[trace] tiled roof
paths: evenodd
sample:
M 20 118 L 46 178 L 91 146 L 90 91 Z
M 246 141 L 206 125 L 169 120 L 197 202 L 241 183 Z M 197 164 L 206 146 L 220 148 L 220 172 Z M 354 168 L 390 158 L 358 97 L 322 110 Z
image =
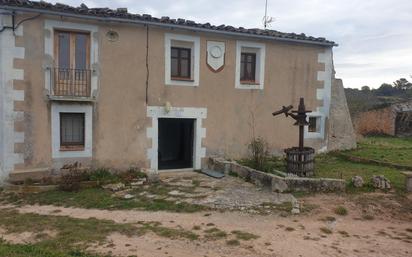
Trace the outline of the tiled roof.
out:
M 0 8 L 9 9 L 22 8 L 36 10 L 45 10 L 61 14 L 88 16 L 104 18 L 114 18 L 135 21 L 139 21 L 145 23 L 153 23 L 161 25 L 174 25 L 183 28 L 214 32 L 224 32 L 236 34 L 243 34 L 251 36 L 270 38 L 289 41 L 299 41 L 308 43 L 333 46 L 336 45 L 333 41 L 329 41 L 322 37 L 316 37 L 308 36 L 302 33 L 301 34 L 280 32 L 275 30 L 264 30 L 256 28 L 248 29 L 241 27 L 235 27 L 227 25 L 222 25 L 216 26 L 209 23 L 197 23 L 190 20 L 180 19 L 173 19 L 166 16 L 159 18 L 157 18 L 147 14 L 133 14 L 128 12 L 126 8 L 119 8 L 115 10 L 108 8 L 88 8 L 85 4 L 81 4 L 79 7 L 75 7 L 59 3 L 54 4 L 42 1 L 16 0 L 0 0 Z

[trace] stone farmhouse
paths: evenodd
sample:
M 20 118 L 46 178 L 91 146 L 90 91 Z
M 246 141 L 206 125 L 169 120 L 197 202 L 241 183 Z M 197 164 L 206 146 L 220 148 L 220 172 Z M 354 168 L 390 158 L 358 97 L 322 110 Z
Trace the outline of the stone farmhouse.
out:
M 83 4 L 78 7 L 25 0 L 0 0 L 0 164 L 2 181 L 12 174 L 32 174 L 40 172 L 57 172 L 65 164 L 77 161 L 89 166 L 125 169 L 134 166 L 158 170 L 185 169 L 201 169 L 210 155 L 234 159 L 246 156 L 248 152 L 247 145 L 253 137 L 262 137 L 267 141 L 273 154 L 281 154 L 283 149 L 297 144 L 298 132 L 290 119 L 273 118 L 271 113 L 283 105 L 297 105 L 300 97 L 304 97 L 307 109 L 312 110 L 305 133 L 305 144 L 319 151 L 354 148 L 355 140 L 341 80 L 335 78 L 332 49 L 338 45 L 324 38 L 317 38 L 303 34 L 285 33 L 272 30 L 237 28 L 225 25 L 215 26 L 210 24 L 166 17 L 156 18 L 146 14 L 130 14 L 127 9 L 89 8 Z
M 356 133 L 361 135 L 376 134 L 382 134 L 394 136 L 412 136 L 412 100 L 395 103 L 388 106 L 384 106 L 356 114 L 353 120 Z

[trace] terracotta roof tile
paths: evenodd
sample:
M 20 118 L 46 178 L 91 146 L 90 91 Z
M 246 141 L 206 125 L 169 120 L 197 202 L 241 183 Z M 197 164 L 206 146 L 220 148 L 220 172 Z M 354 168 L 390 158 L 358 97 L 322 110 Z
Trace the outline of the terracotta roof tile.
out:
M 159 18 L 153 17 L 148 14 L 141 14 L 143 15 L 129 13 L 126 8 L 119 8 L 115 10 L 108 8 L 89 8 L 84 4 L 82 4 L 78 7 L 74 7 L 69 5 L 58 3 L 54 4 L 43 1 L 17 0 L 0 0 L 0 9 L 2 6 L 38 9 L 52 11 L 62 13 L 101 17 L 109 17 L 118 18 L 163 24 L 172 24 L 190 28 L 200 28 L 209 30 L 232 32 L 250 34 L 260 36 L 267 36 L 275 38 L 273 39 L 280 38 L 291 39 L 304 42 L 310 42 L 333 46 L 335 43 L 322 37 L 316 37 L 308 36 L 302 33 L 301 34 L 280 32 L 275 30 L 264 30 L 256 28 L 247 29 L 242 27 L 235 27 L 222 24 L 218 26 L 211 25 L 210 23 L 197 23 L 193 21 L 179 18 L 180 19 L 172 19 L 166 16 Z

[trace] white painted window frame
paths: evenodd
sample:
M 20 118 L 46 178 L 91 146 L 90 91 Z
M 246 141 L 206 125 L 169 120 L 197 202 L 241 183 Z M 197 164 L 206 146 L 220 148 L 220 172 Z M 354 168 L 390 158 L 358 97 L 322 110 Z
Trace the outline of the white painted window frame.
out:
M 165 85 L 190 86 L 198 86 L 199 84 L 200 55 L 200 38 L 195 36 L 181 35 L 182 34 L 165 33 Z M 191 53 L 191 66 L 192 72 L 191 77 L 192 81 L 176 80 L 171 79 L 171 48 L 173 45 L 173 41 L 180 41 L 187 42 L 192 44 Z
M 92 137 L 93 109 L 92 105 L 86 104 L 68 104 L 53 102 L 51 106 L 52 128 L 52 159 L 63 158 L 75 158 L 92 157 Z M 60 132 L 60 112 L 77 113 L 84 113 L 85 117 L 85 126 L 84 130 L 85 142 L 84 149 L 80 151 L 61 151 Z
M 90 67 L 92 71 L 91 76 L 91 90 L 92 96 L 96 93 L 98 88 L 99 62 L 99 54 L 97 34 L 98 32 L 98 26 L 89 24 L 78 23 L 68 22 L 57 20 L 45 20 L 44 23 L 45 34 L 44 43 L 44 47 L 45 55 L 50 57 L 53 63 L 46 63 L 44 67 L 45 71 L 45 89 L 49 91 L 52 95 L 51 80 L 50 82 L 51 74 L 51 69 L 55 65 L 54 60 L 55 60 L 54 51 L 54 36 L 55 30 L 61 29 L 68 30 L 79 31 L 83 31 L 90 32 Z
M 265 66 L 265 56 L 266 48 L 265 44 L 261 43 L 244 41 L 236 41 L 236 58 L 235 81 L 235 88 L 240 89 L 257 89 L 264 90 Z M 240 74 L 241 54 L 243 48 L 249 48 L 248 52 L 252 52 L 256 53 L 256 68 L 255 75 L 257 79 L 257 84 L 253 84 L 241 83 L 240 78 Z
M 206 128 L 202 128 L 202 120 L 207 117 L 207 108 L 176 107 L 166 108 L 163 106 L 147 106 L 147 117 L 152 118 L 152 127 L 147 129 L 147 136 L 152 142 L 152 146 L 147 152 L 148 159 L 150 160 L 150 168 L 154 170 L 158 170 L 158 118 L 184 118 L 195 119 L 194 134 L 193 161 L 193 169 L 201 169 L 201 161 L 206 155 L 206 148 L 202 147 L 202 139 L 206 137 Z
M 308 127 L 309 126 L 305 126 L 304 133 L 305 138 L 310 139 L 322 139 L 324 138 L 325 130 L 325 117 L 323 113 L 318 111 L 314 112 L 312 112 L 307 114 L 307 122 L 309 122 L 309 117 L 314 117 L 318 119 L 317 122 L 319 127 L 319 131 L 317 132 L 309 132 Z

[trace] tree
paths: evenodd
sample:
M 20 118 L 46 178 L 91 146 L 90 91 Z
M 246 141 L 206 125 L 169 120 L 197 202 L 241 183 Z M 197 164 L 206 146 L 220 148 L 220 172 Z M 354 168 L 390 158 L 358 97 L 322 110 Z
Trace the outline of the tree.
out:
M 364 92 L 369 92 L 370 91 L 370 87 L 366 85 L 364 86 L 362 86 L 361 90 Z
M 412 89 L 412 83 L 408 81 L 408 80 L 404 78 L 399 78 L 401 79 L 397 80 L 393 83 L 395 88 L 399 90 L 407 90 Z
M 391 84 L 384 83 L 376 90 L 376 94 L 378 95 L 385 96 L 393 95 L 393 94 L 396 90 Z

